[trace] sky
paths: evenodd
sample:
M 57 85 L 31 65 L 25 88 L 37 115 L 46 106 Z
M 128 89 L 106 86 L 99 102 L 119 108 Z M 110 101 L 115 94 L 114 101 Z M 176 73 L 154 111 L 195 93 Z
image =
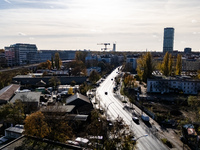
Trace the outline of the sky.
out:
M 116 42 L 116 51 L 154 51 L 161 52 L 163 48 L 163 36 L 165 27 L 174 27 L 175 31 L 174 36 L 174 50 L 183 51 L 185 47 L 191 47 L 193 51 L 200 51 L 200 0 L 0 0 L 0 49 L 16 43 L 25 43 L 36 44 L 38 50 L 92 50 L 99 51 L 105 46 L 96 44 L 99 43 L 110 43 L 107 48 L 112 49 L 112 44 Z

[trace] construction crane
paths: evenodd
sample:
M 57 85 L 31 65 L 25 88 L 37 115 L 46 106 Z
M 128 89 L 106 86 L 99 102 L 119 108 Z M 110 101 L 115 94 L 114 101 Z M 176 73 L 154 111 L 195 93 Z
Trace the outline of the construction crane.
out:
M 107 45 L 110 45 L 110 43 L 97 43 L 97 45 L 105 45 L 105 48 L 101 48 L 101 50 L 107 50 L 107 48 L 108 50 Z

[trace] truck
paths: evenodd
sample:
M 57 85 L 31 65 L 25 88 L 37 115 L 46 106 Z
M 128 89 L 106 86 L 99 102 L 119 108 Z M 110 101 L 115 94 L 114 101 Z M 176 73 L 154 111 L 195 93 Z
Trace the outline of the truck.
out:
M 141 115 L 141 119 L 145 122 L 149 122 L 150 118 L 149 120 L 149 116 L 143 115 Z

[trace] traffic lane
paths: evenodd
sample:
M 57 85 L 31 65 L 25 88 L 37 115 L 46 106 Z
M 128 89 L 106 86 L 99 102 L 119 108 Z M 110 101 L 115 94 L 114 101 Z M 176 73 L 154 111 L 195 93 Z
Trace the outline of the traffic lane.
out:
M 114 96 L 112 91 L 114 83 L 111 79 L 114 78 L 115 72 L 114 70 L 114 73 L 113 73 L 106 78 L 99 88 L 99 92 L 101 99 L 103 103 L 104 101 L 104 105 L 103 107 L 107 106 L 111 103 L 113 102 L 115 104 L 110 105 L 108 111 L 108 113 L 112 116 L 119 116 L 124 119 L 124 120 L 126 124 L 131 126 L 132 127 L 131 129 L 137 136 L 138 137 L 142 136 L 146 134 L 145 130 L 143 128 L 147 129 L 146 128 L 146 127 L 142 125 L 137 126 L 134 124 L 133 123 L 131 114 L 126 112 L 122 107 L 123 107 L 122 103 L 117 99 Z M 162 143 L 153 136 L 148 136 L 150 137 L 146 137 L 140 141 L 139 139 L 138 142 L 138 149 L 142 150 L 151 149 L 159 150 L 162 149 L 164 150 L 167 149 Z M 105 96 L 104 93 L 105 90 L 108 91 L 108 95 Z M 102 94 L 103 96 L 102 98 L 101 96 Z M 145 142 L 142 141 L 145 140 Z M 113 119 L 115 119 L 114 117 Z M 128 117 L 129 116 L 131 117 Z

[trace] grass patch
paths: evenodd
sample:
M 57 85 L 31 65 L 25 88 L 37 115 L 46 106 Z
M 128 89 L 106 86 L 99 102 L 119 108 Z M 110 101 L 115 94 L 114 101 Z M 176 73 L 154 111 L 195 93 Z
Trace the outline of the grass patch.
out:
M 162 142 L 170 148 L 174 148 L 173 147 L 172 143 L 165 138 L 161 139 Z

